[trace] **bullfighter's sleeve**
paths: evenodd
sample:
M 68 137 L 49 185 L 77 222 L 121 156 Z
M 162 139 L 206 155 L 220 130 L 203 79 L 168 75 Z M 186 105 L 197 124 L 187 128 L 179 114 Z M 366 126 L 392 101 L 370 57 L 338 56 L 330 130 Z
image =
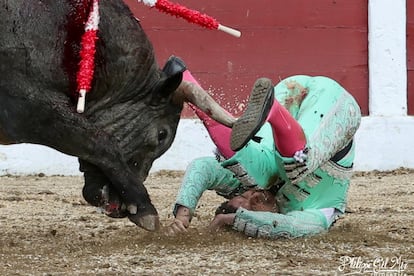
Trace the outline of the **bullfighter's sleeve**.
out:
M 176 203 L 174 209 L 174 215 L 178 206 L 184 206 L 190 209 L 190 213 L 193 215 L 198 202 L 204 191 L 209 190 L 214 190 L 219 193 L 224 194 L 229 194 L 241 184 L 234 176 L 232 172 L 222 167 L 215 157 L 202 157 L 192 161 L 187 168 L 180 188 L 176 199 Z
M 274 239 L 281 238 L 294 238 L 298 237 L 318 234 L 328 230 L 329 225 L 325 216 L 319 209 L 310 209 L 302 211 L 293 211 L 286 214 L 282 214 L 269 212 L 263 212 L 251 211 L 241 208 L 239 208 L 236 213 L 236 217 L 233 225 L 233 229 L 243 233 L 248 236 Z

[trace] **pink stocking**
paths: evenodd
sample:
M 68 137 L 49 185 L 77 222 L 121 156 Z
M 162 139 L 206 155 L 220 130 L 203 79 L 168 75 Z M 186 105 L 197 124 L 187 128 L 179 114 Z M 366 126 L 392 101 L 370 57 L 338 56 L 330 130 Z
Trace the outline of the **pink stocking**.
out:
M 284 106 L 283 106 L 275 99 L 271 109 L 266 120 L 272 125 L 273 135 L 276 147 L 280 154 L 285 157 L 293 157 L 297 151 L 303 150 L 306 145 L 306 138 L 302 128 L 298 122 L 294 119 Z

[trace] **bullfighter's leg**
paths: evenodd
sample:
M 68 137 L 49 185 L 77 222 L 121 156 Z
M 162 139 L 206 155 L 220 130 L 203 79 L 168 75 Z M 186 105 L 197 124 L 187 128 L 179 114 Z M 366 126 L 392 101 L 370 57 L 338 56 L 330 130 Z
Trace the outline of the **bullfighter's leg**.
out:
M 269 83 L 267 92 L 257 92 L 253 88 L 252 96 L 253 100 L 243 115 L 234 125 L 232 132 L 232 140 L 235 144 L 243 146 L 248 140 L 247 138 L 254 136 L 258 128 L 266 121 L 272 126 L 273 136 L 277 150 L 283 158 L 284 165 L 288 178 L 295 183 L 304 178 L 309 172 L 313 171 L 330 159 L 334 161 L 351 148 L 353 137 L 360 124 L 361 115 L 359 106 L 353 97 L 341 86 L 335 81 L 326 77 L 315 77 L 293 76 L 281 82 L 274 88 L 283 105 L 276 100 L 271 99 L 275 92 Z M 307 79 L 305 88 L 296 79 L 302 79 Z
M 287 109 L 274 99 L 274 92 L 271 80 L 265 78 L 261 78 L 256 81 L 249 99 L 247 110 L 245 112 L 234 125 L 231 137 L 231 145 L 233 150 L 239 150 L 249 141 L 266 121 L 271 124 L 273 131 L 273 136 L 277 150 L 282 156 L 291 157 L 298 151 L 303 150 L 306 144 L 306 138 L 301 126 L 292 116 Z
M 62 93 L 55 91 L 47 91 L 47 87 L 41 89 L 32 83 L 24 83 L 25 78 L 14 76 L 19 82 L 12 82 L 5 85 L 0 85 L 0 99 L 3 107 L 1 111 L 0 122 L 3 129 L 15 143 L 27 143 L 42 144 L 53 148 L 61 152 L 78 157 L 100 168 L 121 197 L 123 202 L 128 206 L 136 206 L 137 213 L 128 215 L 133 222 L 147 230 L 156 230 L 159 226 L 159 220 L 157 212 L 151 202 L 147 191 L 143 184 L 129 167 L 116 140 L 109 134 L 97 128 L 82 115 L 77 113 L 67 97 Z

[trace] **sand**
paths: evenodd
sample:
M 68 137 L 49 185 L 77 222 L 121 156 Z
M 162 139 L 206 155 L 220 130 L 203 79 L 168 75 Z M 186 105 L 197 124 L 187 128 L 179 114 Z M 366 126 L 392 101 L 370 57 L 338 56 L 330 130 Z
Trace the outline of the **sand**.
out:
M 231 230 L 224 230 L 218 233 L 208 233 L 206 229 L 215 209 L 224 200 L 213 192 L 208 191 L 203 196 L 188 233 L 173 237 L 167 237 L 162 232 L 150 233 L 137 227 L 126 219 L 112 219 L 99 212 L 96 208 L 88 205 L 81 196 L 83 182 L 82 177 L 44 176 L 0 176 L 0 275 L 254 275 L 341 275 L 359 272 L 368 275 L 386 269 L 414 276 L 414 171 L 401 169 L 390 172 L 357 173 L 353 178 L 349 194 L 348 213 L 334 225 L 328 233 L 308 238 L 271 240 L 253 239 Z M 149 176 L 145 184 L 158 211 L 163 225 L 171 223 L 171 211 L 183 174 L 175 171 L 163 171 Z

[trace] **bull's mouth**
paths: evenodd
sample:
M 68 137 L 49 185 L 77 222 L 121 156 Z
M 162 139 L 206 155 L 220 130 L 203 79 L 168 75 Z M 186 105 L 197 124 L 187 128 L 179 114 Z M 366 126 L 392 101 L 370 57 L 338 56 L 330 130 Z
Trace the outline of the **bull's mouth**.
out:
M 127 217 L 138 226 L 149 231 L 155 231 L 160 228 L 159 217 L 154 207 L 152 206 L 145 207 L 137 204 L 125 204 L 122 200 L 117 191 L 113 188 L 109 179 L 95 166 L 87 162 L 80 160 L 81 169 L 84 173 L 85 184 L 83 188 L 83 196 L 88 203 L 99 208 L 106 215 L 113 218 L 123 218 Z
M 93 206 L 97 207 L 105 214 L 110 217 L 115 218 L 123 218 L 128 216 L 128 211 L 125 204 L 121 200 L 117 192 L 104 182 L 107 178 L 103 179 L 100 176 L 93 173 L 92 177 L 90 172 L 85 172 L 85 184 L 83 188 L 83 196 L 87 202 Z
M 117 193 L 109 186 L 105 185 L 100 191 L 100 198 L 95 206 L 101 209 L 103 213 L 112 218 L 123 218 L 127 217 L 134 223 L 138 226 L 148 231 L 156 231 L 160 229 L 160 224 L 158 215 L 154 215 L 152 210 L 145 210 L 140 207 L 139 211 L 137 205 L 127 205 L 123 203 Z
M 134 223 L 144 229 L 148 231 L 156 231 L 160 229 L 160 224 L 158 215 L 154 215 L 150 213 L 147 214 L 146 210 L 139 209 L 139 213 L 136 205 L 131 205 L 127 206 L 122 202 L 117 194 L 108 186 L 104 186 L 102 190 L 102 204 L 100 207 L 107 216 L 114 218 L 121 218 L 128 217 Z
M 101 197 L 99 209 L 100 207 L 106 215 L 113 218 L 123 218 L 127 216 L 128 216 L 128 211 L 126 205 L 122 203 L 118 195 L 107 185 L 105 185 L 101 190 Z

